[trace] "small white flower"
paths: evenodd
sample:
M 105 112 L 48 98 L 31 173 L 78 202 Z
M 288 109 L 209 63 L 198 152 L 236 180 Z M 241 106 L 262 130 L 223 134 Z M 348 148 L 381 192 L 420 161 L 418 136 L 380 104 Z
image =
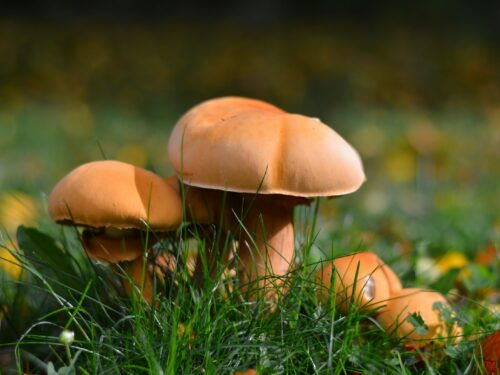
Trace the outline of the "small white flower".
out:
M 64 330 L 63 330 L 60 335 L 59 337 L 59 341 L 65 345 L 70 345 L 73 343 L 74 339 L 74 331 Z

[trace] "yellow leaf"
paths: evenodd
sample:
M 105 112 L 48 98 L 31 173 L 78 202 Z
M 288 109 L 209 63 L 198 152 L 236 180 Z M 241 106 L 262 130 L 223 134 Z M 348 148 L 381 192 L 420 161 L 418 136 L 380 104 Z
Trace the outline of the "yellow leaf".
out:
M 37 217 L 37 213 L 36 204 L 33 198 L 26 194 L 18 192 L 11 192 L 0 195 L 0 226 L 4 227 L 11 236 L 13 236 L 18 226 L 22 224 L 25 225 L 33 225 Z
M 13 279 L 19 279 L 22 271 L 22 267 L 20 265 L 18 261 L 15 257 L 8 249 L 13 249 L 13 246 L 9 246 L 5 247 L 0 247 L 0 268 L 6 273 Z
M 438 260 L 436 264 L 439 269 L 442 273 L 446 273 L 448 271 L 452 269 L 461 269 L 466 266 L 469 262 L 467 258 L 463 253 L 456 251 L 446 253 L 442 258 Z

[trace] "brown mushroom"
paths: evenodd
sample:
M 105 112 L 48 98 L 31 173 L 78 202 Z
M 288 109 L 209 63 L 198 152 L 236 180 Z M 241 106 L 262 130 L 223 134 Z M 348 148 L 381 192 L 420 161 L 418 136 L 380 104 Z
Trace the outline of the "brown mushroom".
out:
M 166 232 L 176 229 L 181 222 L 182 208 L 180 197 L 160 176 L 138 167 L 118 161 L 96 161 L 79 166 L 64 177 L 54 188 L 49 198 L 49 213 L 56 222 L 63 224 L 70 224 L 85 227 L 82 236 L 83 246 L 90 257 L 111 263 L 132 262 L 130 275 L 136 285 L 144 288 L 143 295 L 147 301 L 151 303 L 152 293 L 152 274 L 147 272 L 144 276 L 138 270 L 144 267 L 144 254 Z
M 402 288 L 401 282 L 398 277 L 391 268 L 384 263 L 376 254 L 369 252 L 362 252 L 356 254 L 342 257 L 329 262 L 316 273 L 316 279 L 320 287 L 320 299 L 327 299 L 330 292 L 334 292 L 336 299 L 336 304 L 339 310 L 346 313 L 351 302 L 365 310 L 380 307 L 388 302 L 389 298 Z M 334 280 L 333 289 L 331 289 L 331 281 Z
M 456 340 L 460 338 L 461 332 L 461 328 L 456 324 L 448 325 L 441 313 L 439 306 L 450 309 L 450 307 L 443 295 L 437 292 L 414 288 L 406 288 L 398 291 L 393 294 L 377 318 L 381 325 L 388 330 L 393 331 L 397 336 L 405 339 L 412 346 L 422 346 L 432 341 L 437 341 L 445 339 Z M 424 329 L 420 332 L 410 317 L 420 318 Z
M 183 183 L 207 193 L 212 190 L 225 192 L 227 200 L 223 214 L 226 229 L 234 231 L 241 227 L 238 250 L 240 281 L 248 286 L 257 279 L 259 288 L 268 285 L 273 281 L 280 285 L 283 280 L 277 280 L 288 272 L 294 253 L 293 210 L 295 205 L 308 202 L 313 197 L 344 195 L 357 190 L 365 180 L 361 161 L 357 153 L 340 135 L 317 119 L 286 112 L 270 104 L 257 100 L 234 97 L 226 97 L 206 101 L 188 111 L 178 122 L 174 128 L 168 146 L 169 158 Z M 221 199 L 222 194 L 214 193 L 214 198 Z M 266 280 L 267 276 L 274 276 L 274 280 Z

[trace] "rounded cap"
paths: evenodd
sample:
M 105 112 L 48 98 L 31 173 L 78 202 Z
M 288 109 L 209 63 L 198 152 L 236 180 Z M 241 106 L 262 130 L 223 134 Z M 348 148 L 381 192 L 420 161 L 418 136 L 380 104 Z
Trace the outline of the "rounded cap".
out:
M 117 161 L 96 161 L 79 166 L 64 177 L 55 187 L 49 197 L 49 213 L 55 221 L 64 223 L 69 222 L 79 225 L 94 227 L 138 228 L 145 229 L 144 221 L 154 230 L 163 231 L 173 230 L 180 224 L 182 216 L 182 204 L 179 194 L 159 176 L 151 172 L 129 164 Z
M 452 336 L 458 336 L 461 332 L 460 327 L 456 325 L 448 331 L 446 322 L 441 318 L 440 309 L 435 305 L 440 302 L 445 309 L 450 307 L 443 295 L 437 292 L 414 288 L 406 288 L 394 293 L 391 297 L 383 311 L 379 314 L 378 319 L 382 326 L 389 330 L 394 330 L 397 336 L 406 338 L 414 341 L 416 340 L 415 344 L 426 344 L 425 341 Z M 416 314 L 420 316 L 427 329 L 426 332 L 419 332 L 415 329 L 415 325 L 407 319 L 411 314 Z
M 398 277 L 391 268 L 384 263 L 376 254 L 369 252 L 364 252 L 336 259 L 317 272 L 316 277 L 317 281 L 322 285 L 321 293 L 324 298 L 327 298 L 331 287 L 332 273 L 335 272 L 334 283 L 334 291 L 336 294 L 336 302 L 339 309 L 345 313 L 348 309 L 348 304 L 351 300 L 355 305 L 368 309 L 387 304 L 391 294 L 401 290 L 402 286 Z
M 306 197 L 343 195 L 357 190 L 365 180 L 362 164 L 358 154 L 340 135 L 317 119 L 295 114 L 289 114 L 267 103 L 253 99 L 233 97 L 223 97 L 204 102 L 194 107 L 181 118 L 174 128 L 168 145 L 169 157 L 178 174 L 182 177 L 184 183 L 205 188 L 239 192 L 288 195 Z

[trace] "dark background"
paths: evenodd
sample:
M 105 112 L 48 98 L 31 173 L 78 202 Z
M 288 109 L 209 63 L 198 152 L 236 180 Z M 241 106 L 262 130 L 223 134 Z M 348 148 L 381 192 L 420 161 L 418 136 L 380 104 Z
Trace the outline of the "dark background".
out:
M 380 24 L 387 21 L 394 25 L 411 26 L 419 28 L 441 28 L 454 27 L 458 29 L 498 33 L 500 12 L 498 1 L 489 0 L 472 3 L 464 0 L 423 1 L 403 3 L 389 0 L 376 2 L 360 1 L 345 1 L 313 0 L 309 1 L 289 0 L 277 0 L 271 1 L 261 0 L 223 1 L 219 0 L 209 1 L 194 0 L 176 1 L 140 1 L 136 0 L 112 1 L 108 0 L 72 1 L 3 1 L 3 15 L 18 17 L 59 20 L 94 19 L 122 22 L 161 22 L 175 18 L 190 22 L 194 19 L 209 21 L 216 19 L 230 19 L 234 21 L 252 23 L 257 22 L 294 21 L 327 22 L 334 21 L 356 23 L 361 27 Z

